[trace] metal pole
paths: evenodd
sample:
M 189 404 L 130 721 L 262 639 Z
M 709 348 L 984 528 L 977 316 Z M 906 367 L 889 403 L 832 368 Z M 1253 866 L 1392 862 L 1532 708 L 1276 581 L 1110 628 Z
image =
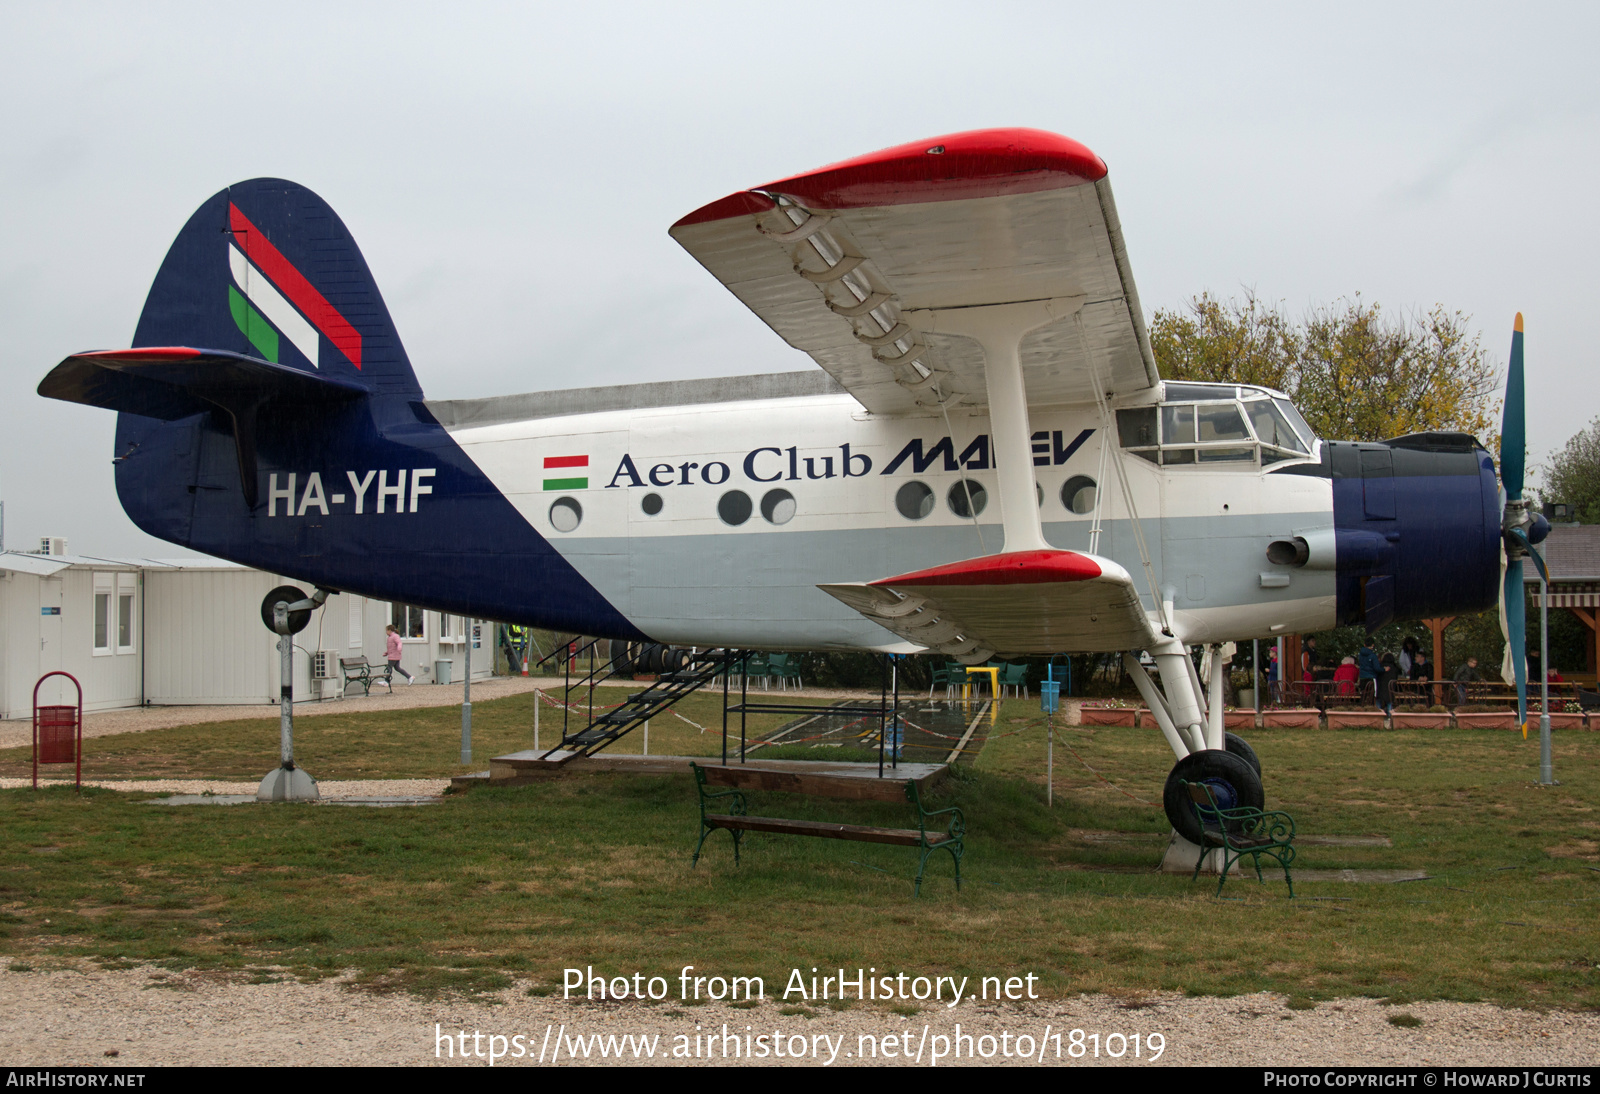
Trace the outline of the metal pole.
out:
M 470 696 L 471 676 L 471 653 L 475 629 L 475 621 L 470 619 L 467 622 L 467 631 L 465 645 L 465 666 L 463 688 L 461 763 L 471 764 L 471 700 Z
M 899 722 L 898 711 L 898 667 L 897 662 L 892 656 L 890 662 L 893 687 L 893 722 L 896 745 L 893 757 L 893 767 L 897 770 L 901 751 L 903 730 Z
M 534 691 L 534 734 L 535 738 L 534 745 L 537 752 L 540 748 L 540 708 L 542 705 L 542 694 L 541 690 L 536 688 Z
M 743 741 L 745 741 L 747 712 L 745 708 L 747 704 L 747 671 L 749 654 L 747 650 L 742 654 L 741 669 L 741 762 L 744 762 L 744 754 Z M 725 675 L 725 687 L 726 685 L 726 673 Z
M 880 722 L 878 772 L 878 777 L 882 779 L 884 771 L 884 761 L 885 739 L 887 735 L 887 689 L 888 655 L 883 654 L 883 667 L 880 679 L 881 688 L 880 693 Z
M 1047 710 L 1047 807 L 1053 808 L 1053 721 L 1052 714 Z
M 1541 574 L 1541 676 L 1540 763 L 1540 784 L 1545 785 L 1554 785 L 1552 758 L 1551 723 L 1549 707 L 1548 613 L 1548 585 Z
M 290 770 L 294 768 L 292 745 L 293 721 L 293 682 L 292 678 L 293 652 L 293 640 L 291 635 L 284 634 L 279 636 L 280 670 L 280 762 L 282 768 Z
M 727 766 L 728 717 L 728 675 L 725 671 L 723 675 L 723 712 L 722 743 L 722 765 Z
M 643 755 L 648 757 L 649 729 L 649 720 L 644 721 L 643 730 Z
M 1260 661 L 1260 646 L 1259 639 L 1252 639 L 1252 666 L 1255 701 L 1255 710 L 1258 715 L 1263 711 L 1262 690 L 1266 675 L 1262 671 Z

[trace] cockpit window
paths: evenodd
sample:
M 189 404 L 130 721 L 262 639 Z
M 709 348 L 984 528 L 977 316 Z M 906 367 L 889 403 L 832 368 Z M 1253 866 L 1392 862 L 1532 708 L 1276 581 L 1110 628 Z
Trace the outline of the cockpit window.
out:
M 1250 440 L 1250 435 L 1236 405 L 1230 403 L 1226 404 L 1203 405 L 1198 408 L 1199 440 L 1203 442 Z
M 1274 403 L 1285 415 L 1290 422 L 1299 432 L 1306 445 L 1305 451 L 1310 451 L 1310 445 L 1316 440 L 1316 434 L 1293 404 L 1285 399 L 1275 398 Z
M 1303 453 L 1307 452 L 1307 445 L 1285 418 L 1278 406 L 1271 399 L 1253 399 L 1244 404 L 1254 431 L 1263 444 Z
M 1285 400 L 1267 392 L 1230 385 L 1168 384 L 1164 387 L 1168 400 L 1158 407 L 1141 407 L 1117 411 L 1120 445 L 1137 456 L 1165 466 L 1206 464 L 1265 465 L 1305 456 L 1310 452 L 1312 437 L 1299 413 Z M 1230 396 L 1242 391 L 1241 402 Z

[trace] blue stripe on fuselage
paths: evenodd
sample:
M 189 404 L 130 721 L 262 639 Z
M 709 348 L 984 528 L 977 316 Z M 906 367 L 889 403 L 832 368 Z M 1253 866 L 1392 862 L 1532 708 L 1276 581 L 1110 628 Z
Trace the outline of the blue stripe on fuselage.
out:
M 344 406 L 264 408 L 257 426 L 260 503 L 251 511 L 243 500 L 232 433 L 208 414 L 168 423 L 125 413 L 118 418 L 116 480 L 122 505 L 137 525 L 151 534 L 202 552 L 310 583 L 440 611 L 609 637 L 643 639 L 638 630 L 533 529 L 420 404 L 399 396 L 372 396 Z M 286 502 L 275 500 L 276 516 L 268 516 L 272 475 L 282 489 L 294 473 L 297 511 L 311 471 L 320 473 L 324 495 L 347 495 L 324 516 L 317 505 L 293 519 L 285 519 Z M 355 514 L 349 472 L 383 471 L 391 485 L 404 470 L 409 484 L 397 513 L 393 496 L 378 514 L 375 478 L 364 498 L 364 513 Z M 410 513 L 410 472 L 434 469 L 415 511 Z

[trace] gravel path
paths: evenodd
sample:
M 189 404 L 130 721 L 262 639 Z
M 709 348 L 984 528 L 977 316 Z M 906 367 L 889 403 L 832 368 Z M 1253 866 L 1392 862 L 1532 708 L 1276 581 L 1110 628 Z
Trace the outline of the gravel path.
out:
M 1220 999 L 1160 995 L 1125 1002 L 1103 997 L 1021 1004 L 963 1003 L 952 1010 L 938 1005 L 906 1017 L 867 1003 L 842 1012 L 781 1013 L 784 1005 L 771 1001 L 752 1009 L 576 1002 L 527 997 L 522 986 L 500 994 L 497 1005 L 439 1002 L 352 990 L 348 981 L 249 983 L 247 974 L 174 973 L 148 968 L 108 971 L 86 966 L 67 970 L 0 972 L 0 1055 L 11 1065 L 114 1065 L 122 1067 L 204 1064 L 461 1064 L 459 1031 L 466 1031 L 467 1063 L 483 1066 L 496 1034 L 531 1048 L 523 1058 L 500 1059 L 500 1066 L 537 1064 L 538 1050 L 564 1030 L 563 1064 L 575 1035 L 586 1040 L 593 1064 L 635 1061 L 602 1058 L 590 1035 L 658 1035 L 658 1063 L 721 1063 L 720 1054 L 688 1060 L 661 1059 L 681 1043 L 692 1051 L 696 1034 L 727 1029 L 736 1036 L 780 1033 L 787 1048 L 798 1051 L 800 1035 L 829 1062 L 821 1037 L 838 1046 L 837 1064 L 859 1063 L 869 1035 L 879 1047 L 878 1063 L 905 1064 L 902 1053 L 949 1051 L 958 1022 L 972 1052 L 995 1051 L 990 1063 L 1017 1063 L 1017 1037 L 1030 1037 L 1034 1054 L 1049 1026 L 1045 1063 L 1055 1063 L 1055 1032 L 1063 1032 L 1061 1064 L 1148 1065 L 1151 1033 L 1166 1043 L 1156 1065 L 1426 1066 L 1469 1065 L 1532 1067 L 1590 1066 L 1600 1055 L 1600 1015 L 1509 1010 L 1482 1004 L 1420 1003 L 1392 1009 L 1367 999 L 1321 1003 L 1312 1011 L 1289 1011 L 1283 997 L 1266 994 Z M 1101 1057 L 1068 1058 L 1073 1029 L 1100 1035 Z M 1141 1036 L 1141 1059 L 1128 1048 L 1120 1061 L 1105 1056 L 1106 1035 Z M 1414 1028 L 1395 1027 L 1387 1019 L 1402 1012 L 1421 1020 Z M 819 1062 L 810 1058 L 756 1059 L 755 1063 Z

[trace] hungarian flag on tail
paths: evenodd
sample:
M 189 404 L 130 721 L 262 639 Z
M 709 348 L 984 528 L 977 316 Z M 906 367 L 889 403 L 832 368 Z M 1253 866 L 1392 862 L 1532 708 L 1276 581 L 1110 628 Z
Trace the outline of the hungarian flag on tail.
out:
M 227 244 L 232 282 L 228 288 L 229 309 L 238 328 L 265 359 L 279 364 L 283 339 L 290 343 L 315 367 L 320 367 L 320 334 L 327 339 L 360 370 L 363 341 L 359 332 L 231 201 L 228 209 L 232 240 Z

